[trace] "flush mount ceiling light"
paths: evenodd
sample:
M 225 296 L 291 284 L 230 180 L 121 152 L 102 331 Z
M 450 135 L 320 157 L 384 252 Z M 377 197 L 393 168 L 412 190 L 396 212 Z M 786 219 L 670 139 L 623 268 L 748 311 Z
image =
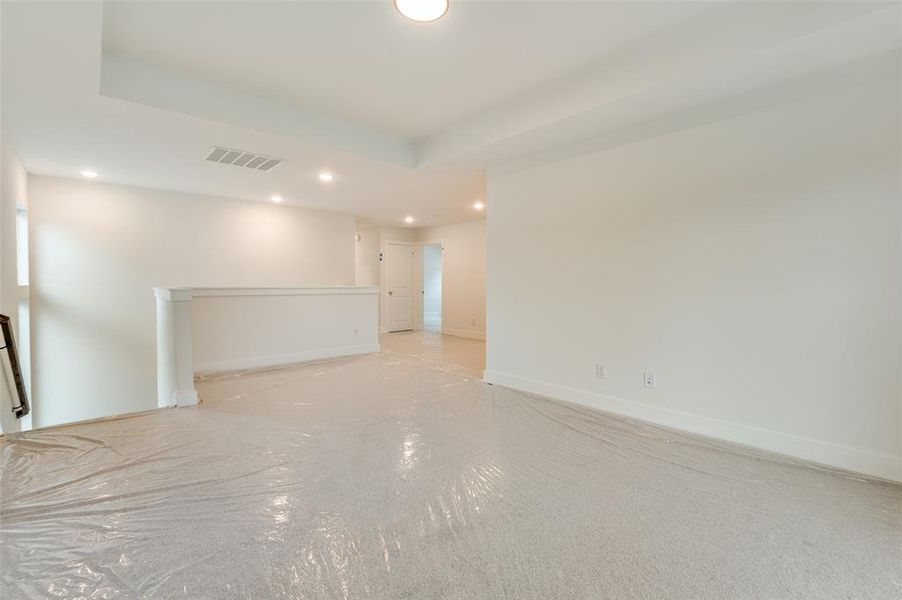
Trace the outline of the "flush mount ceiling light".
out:
M 271 201 L 275 203 L 281 203 L 283 200 L 281 196 L 277 195 L 273 195 L 272 197 L 271 195 Z
M 333 173 L 324 171 L 320 173 L 318 177 L 319 177 L 320 181 L 327 183 L 332 182 L 335 178 Z
M 82 170 L 80 172 L 83 177 L 90 179 L 96 178 L 98 175 L 98 173 L 94 171 L 90 170 Z
M 485 204 L 481 201 L 476 201 L 473 205 L 473 207 L 477 210 L 482 210 L 485 208 Z
M 414 218 L 412 216 L 408 216 L 404 219 L 406 223 L 412 223 L 414 222 Z
M 421 22 L 430 22 L 435 21 L 443 17 L 448 12 L 449 4 L 449 0 L 394 0 L 394 4 L 397 10 L 404 16 L 414 21 Z

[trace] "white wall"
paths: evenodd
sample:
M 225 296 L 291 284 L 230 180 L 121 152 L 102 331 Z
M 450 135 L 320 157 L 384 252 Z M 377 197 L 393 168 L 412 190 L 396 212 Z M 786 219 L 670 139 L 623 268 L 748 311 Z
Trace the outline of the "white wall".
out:
M 423 303 L 422 310 L 423 314 L 436 317 L 441 317 L 442 301 L 442 249 L 440 244 L 422 246 L 422 255 Z
M 902 191 L 900 187 L 900 97 L 898 78 L 658 138 L 489 178 L 488 258 L 489 268 L 487 376 L 490 381 L 578 402 L 672 426 L 884 477 L 902 479 Z M 656 390 L 642 387 L 644 370 L 656 373 Z M 596 379 L 596 362 L 606 365 L 607 380 Z
M 282 290 L 194 290 L 191 305 L 191 333 L 194 368 L 197 373 L 206 373 L 281 365 L 319 359 L 378 351 L 378 288 L 351 287 L 347 288 L 305 288 Z
M 381 241 L 408 241 L 412 242 L 417 240 L 418 230 L 413 228 L 389 227 L 381 227 L 380 230 Z
M 379 256 L 382 251 L 382 244 L 386 241 L 407 241 L 414 242 L 417 238 L 417 230 L 413 228 L 390 227 L 366 224 L 356 225 L 356 233 L 359 238 L 354 247 L 355 257 L 355 283 L 359 286 L 382 286 L 382 271 Z M 384 302 L 380 293 L 380 327 L 384 319 Z
M 485 244 L 486 228 L 485 219 L 449 225 L 423 229 L 392 227 L 383 227 L 375 225 L 360 225 L 356 228 L 361 240 L 355 244 L 355 277 L 357 285 L 381 285 L 381 267 L 378 258 L 385 240 L 395 241 L 426 242 L 440 241 L 444 243 L 443 310 L 442 331 L 448 334 L 485 339 Z M 417 280 L 422 283 L 422 254 L 417 249 Z M 422 306 L 419 300 L 415 303 L 415 322 L 421 322 Z M 382 310 L 380 301 L 380 323 Z M 417 297 L 422 296 L 417 289 Z
M 380 250 L 380 229 L 376 226 L 357 226 L 355 234 L 355 283 L 359 286 L 377 286 L 381 285 L 380 265 L 378 257 Z
M 485 339 L 486 311 L 486 220 L 479 220 L 418 230 L 418 242 L 442 241 L 444 246 L 443 311 L 442 331 L 447 334 Z
M 11 318 L 12 326 L 20 352 L 27 352 L 27 345 L 23 350 L 22 343 L 23 336 L 18 326 L 18 304 L 17 263 L 16 208 L 27 206 L 27 176 L 17 156 L 3 148 L 0 152 L 0 313 L 7 315 Z M 21 427 L 21 420 L 15 418 L 11 412 L 17 392 L 7 365 L 6 350 L 0 350 L 3 356 L 0 362 L 3 366 L 0 370 L 0 432 L 20 431 Z M 27 360 L 27 356 L 22 355 L 22 361 Z
M 274 287 L 352 285 L 354 281 L 353 217 L 314 210 L 56 178 L 31 176 L 29 180 L 32 258 L 33 391 L 36 427 L 156 407 L 155 336 L 155 302 L 152 287 Z
M 395 241 L 417 241 L 417 230 L 413 228 L 387 227 L 368 224 L 360 224 L 356 226 L 356 239 L 355 246 L 355 277 L 356 285 L 365 286 L 379 286 L 381 279 L 381 267 L 379 259 L 379 255 L 382 250 L 382 242 L 386 240 Z

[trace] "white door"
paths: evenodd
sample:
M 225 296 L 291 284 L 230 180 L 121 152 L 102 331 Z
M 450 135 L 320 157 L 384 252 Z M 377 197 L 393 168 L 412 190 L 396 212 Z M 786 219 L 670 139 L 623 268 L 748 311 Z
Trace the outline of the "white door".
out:
M 388 331 L 400 331 L 413 329 L 413 296 L 412 292 L 414 259 L 414 247 L 413 243 L 386 241 L 384 251 L 384 290 L 385 326 Z

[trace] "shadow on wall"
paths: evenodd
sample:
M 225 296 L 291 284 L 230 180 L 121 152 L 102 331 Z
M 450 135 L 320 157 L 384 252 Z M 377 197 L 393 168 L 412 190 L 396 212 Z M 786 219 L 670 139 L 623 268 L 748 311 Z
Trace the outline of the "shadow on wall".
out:
M 45 295 L 40 302 L 40 318 L 35 323 L 36 338 L 40 327 L 50 328 L 58 345 L 69 350 L 67 360 L 55 362 L 51 358 L 61 357 L 58 352 L 51 357 L 36 355 L 33 381 L 38 382 L 52 373 L 67 381 L 69 393 L 64 397 L 42 394 L 39 387 L 33 390 L 34 427 L 42 427 L 156 408 L 156 348 L 153 336 L 110 318 L 104 312 L 80 310 Z M 155 320 L 155 301 L 149 292 L 146 301 L 146 320 Z M 114 356 L 117 366 L 116 370 L 109 368 Z M 122 389 L 128 389 L 129 393 L 123 398 Z M 96 382 L 96 377 L 107 381 Z

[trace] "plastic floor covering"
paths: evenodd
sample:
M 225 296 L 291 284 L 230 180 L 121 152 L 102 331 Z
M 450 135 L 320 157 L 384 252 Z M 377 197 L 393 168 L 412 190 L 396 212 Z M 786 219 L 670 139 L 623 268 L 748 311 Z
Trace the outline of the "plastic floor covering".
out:
M 395 598 L 775 599 L 868 598 L 883 600 L 902 597 L 902 488 L 694 437 L 493 386 L 415 358 L 384 353 L 278 369 L 209 378 L 198 383 L 205 402 L 199 406 L 8 436 L 1 439 L 2 473 L 0 504 L 0 595 L 5 600 L 32 598 L 97 599 L 166 598 L 214 599 Z

